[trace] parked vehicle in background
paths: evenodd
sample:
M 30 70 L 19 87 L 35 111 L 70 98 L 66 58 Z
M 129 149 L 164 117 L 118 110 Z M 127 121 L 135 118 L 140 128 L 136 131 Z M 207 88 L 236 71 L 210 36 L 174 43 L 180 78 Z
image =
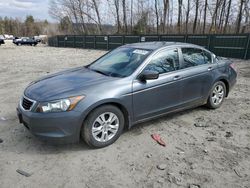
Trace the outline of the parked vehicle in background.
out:
M 0 45 L 3 44 L 5 44 L 4 39 L 1 39 L 0 37 Z
M 20 41 L 20 38 L 18 37 L 14 37 L 12 41 L 13 43 L 19 39 Z
M 46 43 L 47 39 L 47 35 L 41 35 L 37 36 L 34 36 L 33 39 L 35 40 L 39 43 L 40 42 L 44 44 Z
M 204 105 L 212 109 L 219 108 L 236 82 L 237 74 L 235 70 L 234 63 L 227 59 L 218 57 L 204 48 L 196 45 L 183 43 L 167 42 L 148 42 L 142 43 L 128 44 L 120 47 L 106 54 L 89 65 L 76 68 L 44 77 L 31 83 L 25 90 L 18 105 L 17 112 L 20 122 L 24 124 L 33 134 L 47 141 L 77 142 L 81 138 L 89 145 L 96 148 L 108 146 L 117 140 L 125 128 L 129 128 L 136 124 L 170 113 L 190 108 L 197 106 Z
M 38 42 L 38 43 L 41 42 L 41 38 L 39 36 L 35 36 L 32 38 Z
M 47 35 L 39 35 L 38 37 L 40 38 L 41 42 L 41 43 L 45 44 L 46 43 L 48 39 Z
M 4 35 L 5 40 L 13 40 L 14 38 L 14 36 L 13 35 L 5 34 Z
M 19 39 L 14 39 L 13 42 L 14 44 L 19 45 L 28 45 L 35 46 L 39 43 L 37 41 L 31 38 L 27 37 L 23 37 Z
M 0 45 L 3 44 L 5 44 L 4 40 L 4 36 L 2 35 L 0 35 Z

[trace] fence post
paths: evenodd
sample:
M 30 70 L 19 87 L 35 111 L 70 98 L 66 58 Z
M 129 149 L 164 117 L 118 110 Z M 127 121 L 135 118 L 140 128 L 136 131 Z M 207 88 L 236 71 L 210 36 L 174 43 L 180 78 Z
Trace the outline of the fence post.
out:
M 107 50 L 109 50 L 109 35 L 105 36 L 107 37 Z
M 188 40 L 188 35 L 187 34 L 184 36 L 184 40 L 186 44 Z
M 96 49 L 96 35 L 94 35 L 94 49 Z
M 66 47 L 66 40 L 65 40 L 67 36 L 68 35 L 64 35 L 64 47 Z
M 83 48 L 86 48 L 86 35 L 81 36 L 83 37 Z
M 209 49 L 209 39 L 210 41 L 209 35 L 206 35 L 206 49 Z
M 57 34 L 56 39 L 57 39 L 56 43 L 57 41 L 57 46 L 55 47 L 59 47 L 59 38 L 58 40 L 59 36 Z
M 244 59 L 247 59 L 248 57 L 248 50 L 250 47 L 250 34 L 248 34 L 248 39 L 247 40 L 246 47 L 244 55 Z
M 76 48 L 75 45 L 75 36 L 74 34 L 73 41 L 73 47 Z
M 124 45 L 125 37 L 126 36 L 122 35 L 122 45 Z
M 211 50 L 211 41 L 212 35 L 208 35 L 208 42 L 207 46 L 208 50 L 212 51 Z

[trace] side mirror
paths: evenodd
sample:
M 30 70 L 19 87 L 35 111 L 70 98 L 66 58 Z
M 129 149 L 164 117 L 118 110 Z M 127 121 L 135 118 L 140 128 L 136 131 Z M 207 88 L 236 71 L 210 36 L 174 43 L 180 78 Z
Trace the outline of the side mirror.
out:
M 143 81 L 148 80 L 158 79 L 159 75 L 159 72 L 155 71 L 148 70 L 144 70 L 139 76 L 140 81 L 141 80 L 145 80 Z

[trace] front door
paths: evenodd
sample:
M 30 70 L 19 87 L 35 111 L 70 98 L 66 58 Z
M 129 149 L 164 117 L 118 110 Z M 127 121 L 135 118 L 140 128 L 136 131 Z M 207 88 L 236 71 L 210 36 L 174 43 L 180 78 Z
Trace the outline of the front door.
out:
M 152 117 L 168 111 L 175 107 L 179 105 L 180 101 L 180 96 L 181 92 L 180 87 L 178 71 L 179 71 L 179 60 L 178 49 L 166 49 L 159 52 L 153 56 L 151 60 L 145 68 L 144 70 L 151 70 L 159 72 L 159 78 L 154 80 L 150 80 L 142 81 L 139 79 L 135 79 L 133 82 L 133 101 L 134 121 L 138 122 L 138 121 Z

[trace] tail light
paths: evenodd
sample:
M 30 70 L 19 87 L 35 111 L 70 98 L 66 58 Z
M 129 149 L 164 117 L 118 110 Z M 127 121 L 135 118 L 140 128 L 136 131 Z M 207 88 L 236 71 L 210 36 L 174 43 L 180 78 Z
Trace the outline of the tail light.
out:
M 237 72 L 236 64 L 234 63 L 232 63 L 231 62 L 230 67 Z

